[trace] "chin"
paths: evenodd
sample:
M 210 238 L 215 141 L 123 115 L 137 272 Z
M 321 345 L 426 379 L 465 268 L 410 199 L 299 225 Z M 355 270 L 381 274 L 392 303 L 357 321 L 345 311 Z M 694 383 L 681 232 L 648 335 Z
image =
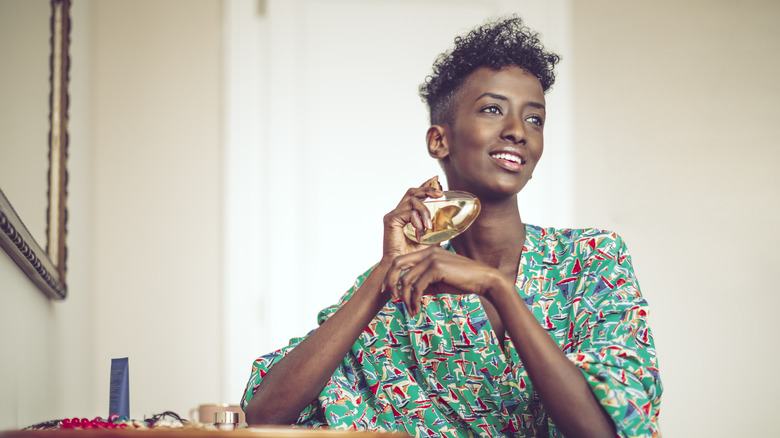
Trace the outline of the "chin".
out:
M 487 187 L 477 192 L 472 192 L 482 201 L 502 201 L 515 198 L 525 185 L 526 184 L 519 185 L 505 186 L 503 185 L 499 186 Z
M 524 178 L 519 181 L 513 178 L 513 179 L 505 181 L 499 181 L 496 187 L 496 191 L 500 193 L 504 194 L 504 196 L 515 196 L 523 190 L 527 184 L 529 180 L 528 178 Z

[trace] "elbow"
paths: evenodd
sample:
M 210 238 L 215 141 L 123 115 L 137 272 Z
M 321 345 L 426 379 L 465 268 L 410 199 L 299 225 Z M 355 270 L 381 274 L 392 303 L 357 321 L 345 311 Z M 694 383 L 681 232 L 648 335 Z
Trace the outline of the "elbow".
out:
M 247 426 L 291 425 L 296 423 L 300 413 L 291 411 L 283 408 L 283 404 L 276 401 L 264 401 L 258 392 L 250 401 L 245 411 Z
M 254 426 L 268 426 L 285 425 L 289 425 L 294 424 L 294 421 L 284 421 L 278 416 L 271 415 L 267 412 L 261 412 L 257 412 L 250 415 L 248 411 L 246 416 L 247 426 L 251 427 Z

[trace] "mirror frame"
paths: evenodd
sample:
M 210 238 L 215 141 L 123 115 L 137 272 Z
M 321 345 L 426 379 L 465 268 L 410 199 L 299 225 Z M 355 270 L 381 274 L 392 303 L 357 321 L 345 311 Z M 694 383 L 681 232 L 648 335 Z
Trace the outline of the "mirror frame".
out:
M 4 193 L 0 189 L 0 245 L 21 269 L 48 298 L 61 300 L 67 296 L 67 289 L 65 281 L 67 252 L 66 241 L 67 209 L 67 179 L 68 131 L 67 133 L 69 97 L 68 93 L 70 58 L 69 54 L 71 25 L 70 18 L 71 0 L 51 0 L 50 43 L 50 96 L 49 169 L 48 174 L 46 250 L 44 251 L 25 226 Z

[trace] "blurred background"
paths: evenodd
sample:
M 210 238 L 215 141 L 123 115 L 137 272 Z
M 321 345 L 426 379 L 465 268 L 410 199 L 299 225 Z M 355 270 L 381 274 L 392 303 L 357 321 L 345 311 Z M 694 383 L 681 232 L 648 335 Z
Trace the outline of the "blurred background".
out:
M 546 46 L 563 54 L 556 85 L 548 95 L 545 155 L 520 201 L 523 220 L 540 225 L 607 228 L 619 232 L 629 245 L 642 290 L 648 301 L 664 386 L 660 425 L 665 436 L 771 435 L 775 429 L 771 419 L 780 406 L 774 317 L 780 300 L 773 289 L 780 216 L 779 136 L 780 3 L 771 0 L 622 2 L 614 0 L 571 1 L 359 0 L 73 0 L 71 37 L 68 256 L 68 298 L 62 302 L 48 301 L 5 254 L 0 254 L 0 431 L 56 418 L 107 416 L 110 359 L 129 356 L 131 417 L 141 418 L 170 409 L 184 415 L 199 403 L 239 403 L 254 358 L 314 329 L 318 310 L 336 301 L 381 254 L 382 216 L 394 207 L 406 189 L 442 172 L 425 151 L 426 110 L 416 93 L 437 54 L 450 47 L 453 37 L 492 16 L 516 12 L 541 34 Z M 45 235 L 46 122 L 26 114 L 27 101 L 48 98 L 48 1 L 0 0 L 0 32 L 3 57 L 31 58 L 46 73 L 34 75 L 3 62 L 0 108 L 4 136 L 0 136 L 0 185 L 35 236 Z M 37 133 L 30 146 L 15 136 L 20 129 Z M 13 94 L 27 84 L 31 94 Z

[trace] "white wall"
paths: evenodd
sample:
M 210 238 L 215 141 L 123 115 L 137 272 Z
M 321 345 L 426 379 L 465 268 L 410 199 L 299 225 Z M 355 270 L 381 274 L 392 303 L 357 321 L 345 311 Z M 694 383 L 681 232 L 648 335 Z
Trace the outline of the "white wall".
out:
M 593 225 L 614 229 L 626 237 L 644 294 L 648 297 L 665 390 L 661 408 L 661 426 L 665 436 L 776 436 L 774 419 L 779 407 L 777 369 L 776 311 L 780 302 L 773 277 L 780 267 L 776 253 L 780 238 L 775 230 L 780 220 L 779 125 L 780 31 L 776 25 L 780 3 L 773 1 L 693 1 L 627 2 L 604 0 L 574 3 L 575 139 L 578 225 Z
M 46 397 L 47 393 L 53 389 L 58 390 L 56 378 L 49 371 L 55 355 L 51 352 L 56 334 L 52 329 L 52 314 L 54 310 L 43 294 L 38 291 L 24 274 L 3 251 L 0 255 L 0 294 L 3 304 L 0 308 L 0 350 L 2 354 L 0 361 L 0 405 L 3 409 L 0 413 L 0 430 L 11 428 L 21 424 L 28 424 L 39 419 L 38 409 L 48 413 L 54 411 L 54 402 Z
M 76 416 L 105 414 L 104 410 L 96 411 L 93 402 L 93 361 L 94 343 L 93 332 L 92 199 L 93 172 L 92 163 L 90 84 L 90 7 L 82 0 L 71 11 L 74 26 L 71 51 L 73 63 L 71 74 L 69 169 L 68 201 L 69 205 L 67 277 L 69 296 L 65 301 L 53 302 L 45 298 L 22 273 L 4 252 L 0 253 L 0 379 L 0 430 L 16 428 L 51 419 Z M 45 193 L 45 182 L 42 189 L 37 184 L 28 189 L 28 196 L 11 200 L 15 204 L 32 199 L 31 205 L 37 205 L 35 198 Z M 12 151 L 3 150 L 0 159 L 17 158 L 32 151 L 16 149 Z M 43 143 L 40 150 L 46 150 L 44 128 Z M 48 11 L 41 19 L 48 24 Z M 45 201 L 40 214 L 45 217 Z M 45 171 L 38 176 L 45 181 Z
M 170 409 L 185 415 L 199 403 L 220 402 L 221 348 L 220 233 L 221 181 L 221 4 L 218 0 L 186 1 L 100 1 L 76 0 L 71 12 L 73 26 L 70 107 L 68 258 L 68 298 L 62 302 L 46 301 L 4 253 L 0 256 L 0 350 L 2 354 L 0 381 L 0 430 L 20 427 L 55 418 L 107 416 L 110 359 L 114 357 L 130 357 L 130 413 L 135 419 Z M 38 190 L 29 190 L 29 197 L 38 196 Z
M 94 197 L 93 257 L 95 296 L 94 333 L 94 399 L 101 410 L 107 409 L 110 358 L 129 356 L 130 372 L 130 414 L 135 418 L 168 410 L 184 414 L 198 404 L 219 402 L 221 339 L 220 246 L 221 176 L 221 27 L 220 2 L 215 0 L 186 1 L 102 1 L 94 3 L 93 77 Z

